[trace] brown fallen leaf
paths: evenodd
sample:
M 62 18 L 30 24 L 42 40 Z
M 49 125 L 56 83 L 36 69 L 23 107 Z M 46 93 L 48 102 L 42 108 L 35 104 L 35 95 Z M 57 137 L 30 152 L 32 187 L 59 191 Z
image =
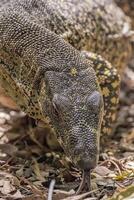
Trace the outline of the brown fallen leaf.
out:
M 6 195 L 14 191 L 15 191 L 15 187 L 11 184 L 10 180 L 3 180 L 3 185 L 0 189 L 0 191 L 1 193 Z
M 14 200 L 17 199 L 24 198 L 24 194 L 23 196 L 19 190 L 17 190 L 14 194 L 9 196 L 8 194 L 8 196 Z
M 35 195 L 36 194 L 32 195 L 26 196 L 22 198 L 20 199 L 22 200 L 47 200 L 47 198 L 43 196 Z M 59 200 L 59 199 L 58 198 L 58 200 Z
M 75 195 L 71 197 L 68 197 L 61 200 L 79 200 L 86 199 L 84 198 L 95 192 L 99 190 L 97 189 L 98 190 L 93 190 L 89 192 L 88 192 L 78 195 L 75 196 Z M 89 199 L 90 200 L 90 197 Z M 92 197 L 91 199 L 92 200 Z
M 12 195 L 10 194 L 14 192 L 16 193 L 16 185 L 17 187 L 20 186 L 19 179 L 18 181 L 17 177 L 11 175 L 11 174 L 1 171 L 0 172 L 0 189 L 1 197 L 3 194 L 3 197 L 8 196 Z
M 105 176 L 113 172 L 111 170 L 104 166 L 97 166 L 94 170 L 94 172 L 101 176 Z
M 0 149 L 2 152 L 11 156 L 13 156 L 17 153 L 18 149 L 17 147 L 11 144 L 0 144 Z
M 54 192 L 53 196 L 54 200 L 57 200 L 62 199 L 68 197 L 69 197 L 75 194 L 75 191 L 73 189 L 69 191 L 59 190 L 54 190 Z

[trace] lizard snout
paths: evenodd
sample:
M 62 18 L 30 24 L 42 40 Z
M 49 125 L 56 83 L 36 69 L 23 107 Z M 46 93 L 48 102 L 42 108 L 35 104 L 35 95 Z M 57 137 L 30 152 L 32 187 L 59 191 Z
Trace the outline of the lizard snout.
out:
M 88 170 L 93 169 L 96 165 L 98 160 L 97 159 L 97 150 L 96 148 L 90 149 L 89 150 L 87 146 L 87 148 L 85 147 L 86 148 L 80 147 L 76 147 L 75 149 L 75 153 L 77 154 L 75 154 L 78 159 L 77 160 L 77 165 L 80 169 L 84 170 Z
M 95 168 L 97 161 L 96 163 L 96 159 L 87 159 L 83 157 L 84 158 L 82 158 L 78 161 L 78 165 L 81 169 L 89 171 L 88 170 Z

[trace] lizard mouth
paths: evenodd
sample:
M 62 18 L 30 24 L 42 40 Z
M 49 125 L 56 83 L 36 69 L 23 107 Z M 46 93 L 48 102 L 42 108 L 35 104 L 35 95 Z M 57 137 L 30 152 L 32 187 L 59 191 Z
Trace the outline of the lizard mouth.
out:
M 96 162 L 96 157 L 93 159 L 91 159 L 87 158 L 87 159 L 84 157 L 80 159 L 77 164 L 78 164 L 78 166 L 82 169 L 87 171 L 94 168 L 96 166 L 97 160 Z

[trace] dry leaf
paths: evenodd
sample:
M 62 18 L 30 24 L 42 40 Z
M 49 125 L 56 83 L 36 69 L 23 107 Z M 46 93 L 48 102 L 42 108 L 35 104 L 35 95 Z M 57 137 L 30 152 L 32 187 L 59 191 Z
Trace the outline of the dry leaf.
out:
M 65 198 L 71 196 L 75 194 L 75 191 L 73 190 L 71 190 L 67 192 L 68 191 L 58 190 L 53 190 L 55 191 L 53 192 L 57 194 L 54 194 L 53 195 L 54 200 L 57 200 Z
M 4 179 L 2 188 L 0 188 L 1 193 L 6 195 L 7 194 L 11 193 L 11 192 L 15 191 L 15 187 L 11 184 L 9 180 L 5 180 Z
M 92 191 L 88 192 L 78 195 L 75 196 L 75 195 L 71 197 L 64 198 L 63 200 L 82 200 L 86 198 L 84 197 L 86 197 L 93 193 L 95 191 Z
M 18 190 L 12 195 L 10 195 L 10 198 L 15 199 L 19 199 L 24 197 L 24 194 L 23 196 L 19 190 Z
M 2 152 L 7 154 L 11 156 L 14 156 L 18 150 L 19 149 L 15 146 L 11 144 L 0 144 L 0 149 Z
M 97 166 L 94 170 L 94 172 L 101 176 L 106 176 L 111 173 L 113 172 L 106 167 L 104 166 Z

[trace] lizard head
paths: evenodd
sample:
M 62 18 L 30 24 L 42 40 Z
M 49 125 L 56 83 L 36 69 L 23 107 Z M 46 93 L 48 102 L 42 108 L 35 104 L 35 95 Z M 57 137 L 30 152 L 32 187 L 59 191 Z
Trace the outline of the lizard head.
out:
M 69 72 L 46 72 L 45 78 L 47 83 L 46 86 L 46 98 L 44 104 L 44 111 L 49 117 L 53 125 L 58 140 L 62 146 L 65 151 L 67 155 L 75 165 L 84 170 L 88 170 L 95 167 L 98 159 L 99 149 L 99 138 L 102 118 L 103 108 L 103 102 L 101 94 L 95 74 L 93 68 L 90 68 L 79 71 L 75 75 Z

